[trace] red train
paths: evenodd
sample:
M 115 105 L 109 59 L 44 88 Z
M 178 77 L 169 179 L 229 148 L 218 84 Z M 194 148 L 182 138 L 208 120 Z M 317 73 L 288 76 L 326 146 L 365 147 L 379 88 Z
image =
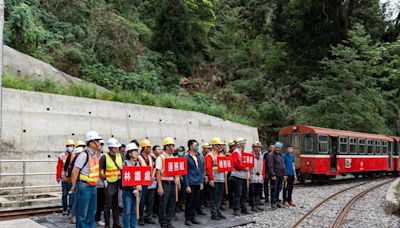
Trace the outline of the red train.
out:
M 333 178 L 337 175 L 353 174 L 355 177 L 373 175 L 379 175 L 387 173 L 393 173 L 397 175 L 400 170 L 399 154 L 400 152 L 400 137 L 389 136 L 339 130 L 301 125 L 293 125 L 281 129 L 279 132 L 279 140 L 286 145 L 292 145 L 294 148 L 296 170 L 298 174 L 299 181 L 303 182 L 307 179 L 314 181 Z

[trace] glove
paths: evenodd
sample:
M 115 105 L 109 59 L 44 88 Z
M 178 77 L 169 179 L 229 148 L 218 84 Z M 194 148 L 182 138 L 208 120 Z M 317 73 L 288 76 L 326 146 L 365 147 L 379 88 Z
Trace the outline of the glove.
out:
M 106 189 L 108 185 L 108 182 L 105 180 L 104 181 L 104 185 Z

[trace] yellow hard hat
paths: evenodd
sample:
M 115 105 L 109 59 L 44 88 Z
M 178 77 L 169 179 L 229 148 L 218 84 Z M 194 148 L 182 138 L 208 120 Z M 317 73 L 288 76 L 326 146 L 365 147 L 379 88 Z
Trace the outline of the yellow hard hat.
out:
M 175 143 L 174 139 L 170 137 L 167 137 L 163 139 L 162 144 L 163 146 L 170 145 L 175 145 Z
M 247 143 L 246 142 L 246 139 L 245 139 L 241 137 L 237 138 L 235 141 L 236 145 L 243 144 Z
M 257 141 L 253 143 L 252 147 L 261 147 L 262 146 L 261 142 Z
M 67 139 L 65 145 L 75 145 L 75 143 L 72 139 L 68 139 L 68 141 Z
M 86 146 L 85 142 L 81 140 L 78 140 L 75 145 L 75 147 L 84 146 Z
M 228 146 L 230 146 L 235 145 L 235 141 L 231 139 L 229 140 L 228 141 Z
M 210 144 L 213 145 L 220 145 L 224 144 L 219 137 L 215 137 L 211 139 Z
M 149 147 L 153 146 L 152 145 L 148 139 L 144 139 L 140 141 L 140 148 L 147 147 L 151 146 Z
M 210 149 L 211 147 L 209 143 L 204 143 L 202 147 L 203 149 L 207 148 Z

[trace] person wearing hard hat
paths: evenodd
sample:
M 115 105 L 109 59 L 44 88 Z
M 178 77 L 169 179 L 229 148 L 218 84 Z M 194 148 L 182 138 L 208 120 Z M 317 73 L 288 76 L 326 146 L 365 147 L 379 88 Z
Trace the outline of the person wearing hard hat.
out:
M 256 212 L 260 210 L 263 210 L 261 206 L 260 205 L 260 200 L 262 193 L 262 189 L 263 183 L 265 180 L 265 170 L 264 161 L 261 154 L 261 143 L 258 141 L 253 143 L 252 147 L 253 149 L 252 153 L 254 154 L 254 167 L 250 169 L 250 177 L 251 183 L 249 191 L 249 196 L 250 200 L 249 201 L 251 206 L 251 210 Z
M 247 190 L 248 172 L 249 171 L 248 167 L 244 167 L 242 159 L 246 142 L 245 138 L 238 138 L 234 141 L 237 147 L 232 154 L 233 170 L 230 177 L 235 185 L 235 189 L 233 198 L 234 200 L 234 206 L 233 204 L 234 214 L 237 216 L 241 214 L 249 214 L 246 205 L 248 188 Z
M 173 154 L 176 143 L 171 137 L 163 138 L 162 145 L 164 148 L 164 153 L 159 156 L 156 160 L 156 172 L 158 187 L 157 192 L 160 196 L 159 209 L 159 223 L 162 228 L 168 228 L 175 227 L 172 224 L 172 219 L 175 211 L 176 201 L 176 191 L 175 184 L 180 189 L 180 183 L 179 176 L 172 177 L 168 177 L 164 175 L 164 160 L 167 158 L 173 158 Z
M 268 172 L 270 177 L 271 199 L 271 208 L 274 209 L 284 207 L 278 202 L 279 200 L 279 196 L 282 189 L 283 181 L 287 178 L 286 174 L 286 170 L 284 162 L 284 160 L 281 154 L 281 150 L 284 144 L 280 142 L 276 142 L 275 144 L 275 148 L 274 152 L 270 153 L 268 156 Z
M 188 174 L 183 176 L 184 188 L 186 193 L 185 212 L 185 224 L 189 226 L 193 224 L 201 224 L 201 222 L 196 219 L 196 211 L 200 209 L 201 205 L 200 196 L 200 192 L 203 188 L 204 162 L 200 154 L 199 143 L 193 139 L 188 141 L 188 146 L 189 150 L 186 156 L 188 163 Z
M 229 188 L 227 199 L 228 197 L 229 207 L 229 208 L 233 209 L 233 194 L 235 190 L 235 182 L 234 182 L 231 177 L 230 179 L 231 173 L 232 172 L 228 172 L 227 176 L 228 180 L 228 190 Z M 233 139 L 229 139 L 227 144 L 229 149 L 226 154 L 226 157 L 231 157 L 232 155 L 232 154 L 236 148 L 236 145 L 234 140 Z
M 137 217 L 136 204 L 140 197 L 140 193 L 142 189 L 142 186 L 124 186 L 123 189 L 123 204 L 124 204 L 122 220 L 123 220 L 123 226 L 128 228 L 137 227 Z M 123 162 L 123 166 L 141 166 L 138 157 L 138 146 L 134 143 L 130 143 L 126 145 L 126 152 L 125 161 Z
M 72 170 L 74 168 L 74 164 L 77 156 L 82 152 L 85 150 L 86 144 L 84 141 L 80 140 L 78 140 L 75 144 L 75 148 L 71 157 L 72 159 L 70 163 L 68 174 L 68 177 L 71 178 Z M 72 224 L 76 224 L 76 206 L 75 193 L 71 191 L 70 192 L 70 196 L 72 200 L 71 206 L 71 210 L 69 215 L 70 221 Z
M 139 221 L 139 225 L 143 226 L 145 223 L 152 224 L 156 224 L 152 219 L 152 209 L 154 201 L 155 191 L 155 189 L 149 189 L 148 186 L 142 186 L 142 188 L 140 200 L 139 212 L 140 216 Z M 141 150 L 139 156 L 138 154 L 138 159 L 140 163 L 141 166 L 150 167 L 151 167 L 152 179 L 153 180 L 154 180 L 155 174 L 154 163 L 152 157 L 151 158 L 152 145 L 148 139 L 144 139 L 140 141 L 140 148 Z
M 225 172 L 218 172 L 217 161 L 217 156 L 225 156 L 221 152 L 223 143 L 221 139 L 217 137 L 211 138 L 210 145 L 212 146 L 212 150 L 207 154 L 205 159 L 206 163 L 206 170 L 207 176 L 209 180 L 210 190 L 211 220 L 217 220 L 226 219 L 226 217 L 221 213 L 220 209 L 224 192 Z
M 70 181 L 66 181 L 66 172 L 73 158 L 70 156 L 73 156 L 74 145 L 75 145 L 74 141 L 70 139 L 68 139 L 65 144 L 66 148 L 64 152 L 61 153 L 58 157 L 57 167 L 56 171 L 56 179 L 59 184 L 61 180 L 62 192 L 62 206 L 63 210 L 62 214 L 66 216 L 71 209 L 72 203 L 72 199 L 68 192 L 69 192 L 71 186 Z
M 118 203 L 118 194 L 121 177 L 121 173 L 123 160 L 119 152 L 119 149 L 121 145 L 118 140 L 114 138 L 107 139 L 106 145 L 110 151 L 100 158 L 100 167 L 101 179 L 103 180 L 105 189 L 105 199 L 104 210 L 105 228 L 110 227 L 110 219 L 111 215 L 110 210 L 112 210 L 113 220 L 113 227 L 122 227 L 119 221 L 120 209 Z
M 96 210 L 96 187 L 99 177 L 99 162 L 98 155 L 101 149 L 100 141 L 102 138 L 96 131 L 91 131 L 85 134 L 86 150 L 80 153 L 76 158 L 72 172 L 72 186 L 71 191 L 75 192 L 76 208 L 76 227 L 86 227 L 95 228 L 95 223 L 94 218 Z

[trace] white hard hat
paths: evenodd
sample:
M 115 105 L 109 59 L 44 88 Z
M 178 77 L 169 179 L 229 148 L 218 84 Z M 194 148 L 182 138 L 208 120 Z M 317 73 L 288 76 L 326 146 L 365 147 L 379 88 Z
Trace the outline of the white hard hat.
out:
M 137 150 L 139 149 L 137 145 L 134 143 L 131 143 L 127 144 L 125 149 L 126 151 Z
M 106 144 L 108 148 L 117 148 L 121 147 L 121 145 L 118 140 L 114 138 L 111 138 L 107 140 Z
M 90 131 L 86 133 L 85 136 L 85 141 L 88 142 L 94 140 L 100 140 L 103 138 L 97 133 L 99 132 L 94 131 Z
M 74 149 L 74 153 L 77 154 L 81 153 L 81 151 L 82 153 L 84 149 L 82 147 L 78 147 Z

